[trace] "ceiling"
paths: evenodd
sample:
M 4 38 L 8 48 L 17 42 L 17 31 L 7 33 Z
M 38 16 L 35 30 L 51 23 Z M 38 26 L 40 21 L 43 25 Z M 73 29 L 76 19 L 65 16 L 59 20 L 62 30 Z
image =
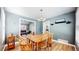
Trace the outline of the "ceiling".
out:
M 72 7 L 6 7 L 5 10 L 7 10 L 9 12 L 19 15 L 26 17 L 31 17 L 29 18 L 37 19 L 37 21 L 40 17 L 40 9 L 43 9 L 43 13 L 45 18 L 49 18 L 57 16 L 62 14 L 71 12 L 76 10 L 76 8 Z
M 32 23 L 32 22 L 27 21 L 23 20 L 21 20 L 21 24 L 24 24 L 28 25 Z

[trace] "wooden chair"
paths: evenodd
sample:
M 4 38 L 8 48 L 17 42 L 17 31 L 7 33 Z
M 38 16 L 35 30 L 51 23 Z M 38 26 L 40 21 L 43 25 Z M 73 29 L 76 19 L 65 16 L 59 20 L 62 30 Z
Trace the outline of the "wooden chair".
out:
M 48 34 L 48 42 L 47 43 L 48 47 L 52 47 L 52 40 L 53 38 L 51 34 Z
M 11 49 L 15 48 L 15 36 L 13 34 L 9 34 L 7 38 L 7 48 L 8 50 Z
M 47 42 L 47 49 L 50 50 L 52 49 L 52 40 L 54 39 L 52 34 L 48 32 L 44 33 L 47 34 L 48 37 Z
M 27 39 L 28 38 L 20 37 L 19 39 L 19 43 L 21 51 L 32 51 L 32 44 L 29 43 Z
M 39 48 L 40 50 L 44 50 L 45 51 L 47 47 L 47 42 L 48 38 L 47 34 L 43 34 L 42 36 L 42 40 L 45 40 L 39 43 Z

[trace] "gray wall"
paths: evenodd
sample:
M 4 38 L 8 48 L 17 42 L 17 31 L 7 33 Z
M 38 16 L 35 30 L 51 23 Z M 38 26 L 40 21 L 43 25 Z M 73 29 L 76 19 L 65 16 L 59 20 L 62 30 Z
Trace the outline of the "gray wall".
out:
M 32 20 L 36 21 L 36 32 L 37 34 L 41 34 L 42 32 L 42 22 L 41 21 L 37 21 L 37 20 L 26 17 L 24 17 L 17 15 L 14 14 L 6 11 L 5 14 L 6 12 L 6 24 L 5 22 L 6 28 L 5 29 L 6 35 L 10 33 L 12 33 L 16 35 L 18 35 L 19 31 L 19 18 L 23 18 L 27 20 L 28 18 L 28 20 Z
M 50 32 L 53 33 L 54 33 L 54 38 L 55 40 L 60 39 L 68 40 L 70 44 L 71 43 L 74 44 L 75 39 L 74 35 L 75 36 L 74 30 L 75 32 L 74 27 L 75 29 L 75 12 L 71 12 L 71 13 L 64 14 L 53 18 L 48 19 L 47 21 L 50 21 L 50 23 L 54 23 L 56 19 L 57 20 L 60 20 L 64 18 L 66 19 L 64 20 L 70 20 L 71 22 L 71 24 L 67 24 L 63 23 L 59 24 L 56 24 L 52 26 L 51 24 L 50 28 Z

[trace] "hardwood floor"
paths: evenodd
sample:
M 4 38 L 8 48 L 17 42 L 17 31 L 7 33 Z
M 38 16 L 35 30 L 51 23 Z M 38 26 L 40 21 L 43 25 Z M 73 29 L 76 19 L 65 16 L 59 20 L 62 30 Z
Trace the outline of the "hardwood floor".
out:
M 70 45 L 57 42 L 53 41 L 55 42 L 52 42 L 52 47 L 48 47 L 45 49 L 40 49 L 37 51 L 75 51 L 76 50 L 75 46 Z M 21 51 L 20 47 L 18 46 L 20 45 L 16 45 L 16 48 L 14 49 L 9 50 L 5 49 L 5 51 Z
M 52 51 L 75 51 L 75 47 L 73 46 L 68 45 L 60 43 L 53 42 L 52 45 Z

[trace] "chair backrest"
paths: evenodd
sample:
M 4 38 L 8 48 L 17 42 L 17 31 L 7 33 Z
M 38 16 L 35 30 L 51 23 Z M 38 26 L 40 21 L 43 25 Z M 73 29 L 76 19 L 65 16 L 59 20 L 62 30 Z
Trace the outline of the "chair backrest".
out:
M 48 43 L 52 43 L 52 39 L 54 39 L 52 36 L 52 34 L 48 32 L 46 32 L 46 34 L 48 38 Z
M 21 50 L 25 51 L 30 50 L 32 50 L 32 45 L 29 43 L 27 38 L 25 37 L 20 36 L 19 38 L 19 42 Z
M 20 45 L 21 43 L 26 44 L 27 42 L 27 38 L 21 36 L 20 35 L 19 40 Z
M 9 34 L 7 38 L 7 42 L 14 42 L 15 40 L 15 36 L 13 34 Z
M 48 37 L 49 37 L 47 33 L 45 33 L 42 35 L 42 39 L 48 39 Z
M 10 42 L 16 41 L 15 40 L 15 36 L 11 36 L 13 37 L 8 37 L 7 41 Z
M 7 40 L 8 49 L 15 48 L 15 36 L 13 34 L 9 34 L 11 35 L 8 35 Z

